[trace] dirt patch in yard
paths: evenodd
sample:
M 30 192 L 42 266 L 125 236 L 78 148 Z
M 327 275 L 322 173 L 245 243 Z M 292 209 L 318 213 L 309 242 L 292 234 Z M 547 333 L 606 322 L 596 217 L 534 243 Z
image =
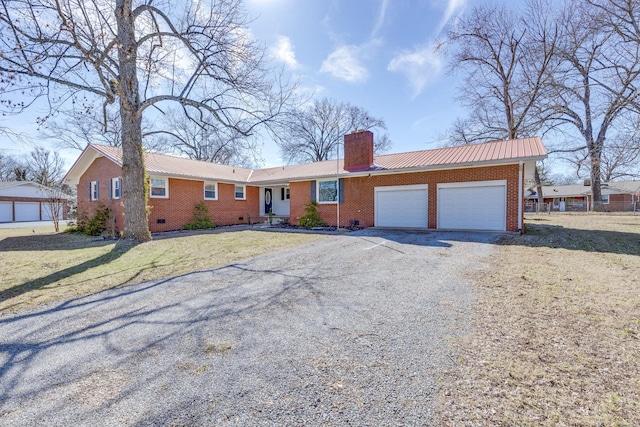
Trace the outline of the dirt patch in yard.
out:
M 457 367 L 442 378 L 437 414 L 442 425 L 459 426 L 493 425 L 544 426 L 640 426 L 640 216 L 626 215 L 531 215 L 526 222 L 527 235 L 505 237 L 500 248 L 491 260 L 492 269 L 475 279 L 478 291 L 473 334 L 461 342 Z

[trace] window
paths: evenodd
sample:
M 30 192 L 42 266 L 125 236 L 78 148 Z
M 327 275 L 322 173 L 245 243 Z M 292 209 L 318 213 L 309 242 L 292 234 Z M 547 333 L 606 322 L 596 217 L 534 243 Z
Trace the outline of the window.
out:
M 204 185 L 204 198 L 208 200 L 217 200 L 217 184 L 215 183 L 209 183 L 205 182 Z
M 326 181 L 318 181 L 318 195 L 317 199 L 319 203 L 335 203 L 337 200 L 337 180 L 328 180 Z
M 121 178 L 113 178 L 112 181 L 112 187 L 111 185 L 112 191 L 112 198 L 115 199 L 120 199 L 122 195 L 122 182 Z
M 559 198 L 554 198 L 553 201 L 553 207 L 555 208 L 559 208 Z
M 163 178 L 150 178 L 150 197 L 155 198 L 167 198 L 168 196 L 167 180 Z
M 90 186 L 90 199 L 93 200 L 98 200 L 99 196 L 99 188 L 98 181 L 91 181 Z
M 235 188 L 235 199 L 242 200 L 246 199 L 245 198 L 245 186 L 241 185 L 236 185 Z
M 603 204 L 609 204 L 609 194 L 601 194 L 601 196 Z
M 281 200 L 289 200 L 290 198 L 290 189 L 287 187 L 282 187 L 281 190 Z

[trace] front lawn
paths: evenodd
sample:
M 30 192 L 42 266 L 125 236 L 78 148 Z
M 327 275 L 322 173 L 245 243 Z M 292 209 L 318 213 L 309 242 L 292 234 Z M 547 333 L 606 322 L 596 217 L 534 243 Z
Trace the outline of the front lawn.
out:
M 475 279 L 478 295 L 474 317 L 474 333 L 461 343 L 457 367 L 443 378 L 438 409 L 440 424 L 453 426 L 640 426 L 640 215 L 563 214 L 541 215 L 532 214 L 526 220 L 527 235 L 506 237 L 490 261 L 490 269 Z
M 79 234 L 55 233 L 43 228 L 29 229 L 0 229 L 0 257 L 2 261 L 0 287 L 0 315 L 22 311 L 46 302 L 62 300 L 122 285 L 174 276 L 188 272 L 209 269 L 247 258 L 307 243 L 324 237 L 308 234 L 246 230 L 242 231 L 168 233 L 158 236 L 152 241 L 129 248 L 116 247 L 115 241 L 107 241 Z

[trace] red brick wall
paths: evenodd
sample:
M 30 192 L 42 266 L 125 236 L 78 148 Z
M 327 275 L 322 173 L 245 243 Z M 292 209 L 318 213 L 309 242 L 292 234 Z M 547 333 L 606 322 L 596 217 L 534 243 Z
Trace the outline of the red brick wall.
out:
M 357 131 L 344 136 L 344 169 L 351 171 L 368 169 L 373 163 L 373 145 L 374 137 L 372 132 L 368 131 Z
M 374 175 L 370 177 L 357 177 L 344 179 L 344 203 L 340 205 L 340 226 L 348 226 L 350 220 L 357 219 L 362 227 L 369 227 L 374 225 L 374 188 L 384 186 L 428 184 L 428 216 L 429 228 L 437 228 L 437 184 L 442 183 L 501 180 L 507 180 L 507 231 L 518 231 L 518 177 L 519 165 L 511 165 L 410 173 L 387 175 Z M 311 198 L 311 185 L 309 181 L 291 183 L 291 203 L 290 220 L 292 224 L 298 224 L 298 218 L 304 214 L 304 206 Z M 336 217 L 337 213 L 335 204 L 322 204 L 318 208 L 325 221 L 332 225 L 336 225 Z
M 168 178 L 168 199 L 158 198 L 149 198 L 150 211 L 149 218 L 149 228 L 151 232 L 168 231 L 182 229 L 185 223 L 192 221 L 196 203 L 204 200 L 204 182 L 200 181 Z M 97 207 L 101 205 L 108 207 L 112 210 L 115 223 L 115 232 L 122 231 L 124 219 L 124 210 L 121 199 L 116 200 L 108 199 L 108 179 L 121 176 L 121 168 L 116 164 L 105 158 L 97 158 L 81 178 L 77 187 L 78 193 L 78 215 L 85 214 L 89 219 L 93 216 Z M 259 187 L 246 186 L 246 200 L 235 200 L 235 186 L 231 184 L 218 183 L 218 200 L 205 200 L 212 221 L 217 225 L 229 225 L 249 222 L 249 215 L 254 223 L 259 218 Z M 88 200 L 87 188 L 89 181 L 99 181 L 99 200 L 95 201 Z M 158 223 L 158 219 L 165 219 L 164 223 Z
M 259 216 L 259 187 L 246 186 L 246 200 L 235 200 L 235 185 L 231 184 L 218 183 L 218 200 L 204 200 L 204 182 L 200 181 L 169 178 L 169 198 L 165 199 L 159 198 L 149 198 L 149 204 L 151 208 L 149 218 L 149 227 L 152 232 L 178 230 L 183 228 L 184 224 L 194 219 L 195 204 L 204 201 L 209 211 L 209 215 L 215 225 L 229 225 L 247 223 L 250 215 L 252 223 L 257 221 Z M 165 219 L 165 224 L 158 223 L 158 219 Z
M 104 157 L 101 157 L 96 159 L 81 177 L 77 186 L 77 210 L 78 218 L 86 217 L 91 218 L 94 216 L 96 209 L 100 206 L 108 207 L 112 213 L 112 225 L 116 233 L 122 231 L 124 223 L 124 208 L 122 204 L 122 199 L 109 199 L 109 185 L 108 181 L 113 178 L 121 177 L 122 173 L 121 168 L 110 160 Z M 92 181 L 98 181 L 98 200 L 93 201 L 88 198 L 88 184 Z

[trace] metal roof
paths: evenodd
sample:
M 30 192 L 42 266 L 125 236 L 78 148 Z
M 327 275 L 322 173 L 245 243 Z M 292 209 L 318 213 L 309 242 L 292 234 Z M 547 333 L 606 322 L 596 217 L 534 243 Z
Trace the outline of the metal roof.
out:
M 155 174 L 197 179 L 259 184 L 311 179 L 338 175 L 349 176 L 360 174 L 440 169 L 481 166 L 546 159 L 547 153 L 539 137 L 508 140 L 477 144 L 374 156 L 374 165 L 365 171 L 351 172 L 343 170 L 343 159 L 267 168 L 254 170 L 154 153 L 145 153 L 145 166 L 149 174 Z M 94 144 L 90 144 L 81 157 L 90 149 L 95 150 L 96 154 L 105 156 L 122 166 L 122 152 L 120 148 Z M 74 173 L 70 170 L 66 176 L 78 178 L 84 171 Z M 80 167 L 88 168 L 88 162 L 84 161 Z M 76 161 L 72 169 L 82 162 Z

